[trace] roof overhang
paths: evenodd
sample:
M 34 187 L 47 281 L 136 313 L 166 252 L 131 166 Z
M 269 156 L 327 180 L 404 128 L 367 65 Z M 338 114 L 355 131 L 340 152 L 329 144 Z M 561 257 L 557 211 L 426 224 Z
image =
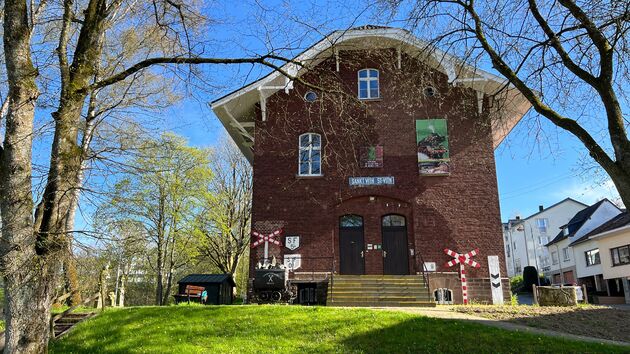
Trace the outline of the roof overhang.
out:
M 590 236 L 589 239 L 596 239 L 605 238 L 605 237 L 617 235 L 627 231 L 630 231 L 630 225 L 627 225 L 611 230 L 594 235 Z
M 481 112 L 484 95 L 490 95 L 496 98 L 489 108 L 491 112 L 493 141 L 494 148 L 498 147 L 504 139 L 531 107 L 526 98 L 505 79 L 466 64 L 461 60 L 438 49 L 422 41 L 407 31 L 394 28 L 368 28 L 333 32 L 299 55 L 290 62 L 282 66 L 281 70 L 291 77 L 298 77 L 311 67 L 332 56 L 336 56 L 338 51 L 369 48 L 394 48 L 421 59 L 430 66 L 446 74 L 450 83 L 454 85 L 472 88 L 478 93 L 478 107 Z M 287 92 L 293 88 L 293 82 L 280 71 L 274 71 L 264 77 L 218 99 L 210 103 L 214 112 L 247 159 L 252 163 L 256 110 L 256 104 L 260 104 L 262 119 L 266 118 L 266 99 L 280 90 Z

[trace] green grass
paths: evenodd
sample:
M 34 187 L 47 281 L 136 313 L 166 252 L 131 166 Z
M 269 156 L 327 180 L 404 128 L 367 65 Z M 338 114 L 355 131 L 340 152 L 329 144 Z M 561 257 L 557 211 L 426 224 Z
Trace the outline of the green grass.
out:
M 51 344 L 51 353 L 256 353 L 301 353 L 305 352 L 338 353 L 420 353 L 424 352 L 489 353 L 547 353 L 628 352 L 630 348 L 612 346 L 595 343 L 578 342 L 518 332 L 511 332 L 478 324 L 428 318 L 402 312 L 318 307 L 278 306 L 255 306 L 195 306 L 143 307 L 123 309 L 109 309 L 95 318 L 79 324 L 70 334 Z

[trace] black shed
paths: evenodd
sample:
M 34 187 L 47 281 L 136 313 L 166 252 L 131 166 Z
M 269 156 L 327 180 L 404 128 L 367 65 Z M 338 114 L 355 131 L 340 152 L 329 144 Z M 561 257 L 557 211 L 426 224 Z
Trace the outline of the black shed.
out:
M 190 289 L 203 288 L 206 290 L 208 295 L 207 304 L 213 304 L 217 305 L 226 304 L 232 304 L 233 289 L 236 285 L 231 274 L 190 274 L 178 281 L 179 287 L 179 292 L 175 299 L 180 298 L 180 299 L 190 292 Z

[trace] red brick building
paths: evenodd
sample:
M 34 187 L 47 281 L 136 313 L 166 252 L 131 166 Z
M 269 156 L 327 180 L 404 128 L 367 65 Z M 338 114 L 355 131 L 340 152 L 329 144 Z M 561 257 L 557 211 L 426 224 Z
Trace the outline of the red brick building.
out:
M 212 108 L 253 167 L 254 187 L 252 229 L 264 235 L 282 229 L 281 245 L 268 244 L 268 256 L 280 262 L 299 257 L 299 268 L 290 270 L 289 278 L 301 284 L 314 282 L 327 283 L 339 275 L 421 275 L 425 263 L 431 290 L 451 289 L 453 302 L 462 302 L 459 268 L 444 265 L 453 258 L 444 253 L 445 248 L 462 253 L 478 248 L 480 253 L 474 257 L 481 268 L 467 267 L 469 297 L 482 301 L 492 301 L 488 256 L 498 256 L 501 276 L 506 276 L 494 155 L 494 150 L 530 107 L 524 98 L 498 77 L 463 64 L 455 58 L 435 50 L 427 50 L 425 44 L 404 30 L 368 26 L 331 34 L 295 58 L 296 63 L 284 66 L 287 73 L 301 79 L 292 81 L 277 71 L 213 102 Z M 265 248 L 263 244 L 252 250 L 250 270 L 263 262 Z M 503 277 L 503 292 L 509 294 L 509 282 Z M 299 248 L 291 243 L 299 240 Z

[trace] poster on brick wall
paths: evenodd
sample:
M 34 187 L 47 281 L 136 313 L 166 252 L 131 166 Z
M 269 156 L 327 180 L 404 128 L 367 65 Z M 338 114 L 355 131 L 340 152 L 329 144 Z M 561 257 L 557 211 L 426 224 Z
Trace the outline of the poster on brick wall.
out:
M 360 147 L 360 168 L 383 168 L 383 145 L 375 145 L 377 146 Z
M 417 155 L 419 171 L 421 175 L 437 176 L 450 174 L 450 160 L 448 136 L 446 119 L 423 119 L 416 121 Z
M 492 297 L 492 303 L 495 305 L 502 305 L 504 302 L 502 285 L 500 272 L 499 257 L 495 255 L 493 256 L 488 256 L 488 265 L 490 278 L 490 282 Z

